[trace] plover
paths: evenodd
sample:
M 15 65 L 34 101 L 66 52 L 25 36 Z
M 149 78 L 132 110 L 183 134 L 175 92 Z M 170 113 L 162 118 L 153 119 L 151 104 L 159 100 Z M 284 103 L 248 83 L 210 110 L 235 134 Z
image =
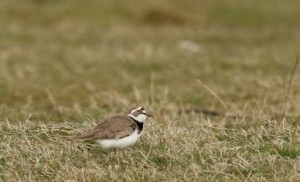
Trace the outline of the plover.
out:
M 126 115 L 121 115 L 112 117 L 99 124 L 93 129 L 89 131 L 84 134 L 80 134 L 70 139 L 72 140 L 79 139 L 90 140 L 94 140 L 98 144 L 99 144 L 101 148 L 105 149 L 109 149 L 113 148 L 115 149 L 119 148 L 120 149 L 129 147 L 135 144 L 140 137 L 143 132 L 144 126 L 144 122 L 147 118 L 153 116 L 145 111 L 143 107 L 139 107 L 132 110 Z

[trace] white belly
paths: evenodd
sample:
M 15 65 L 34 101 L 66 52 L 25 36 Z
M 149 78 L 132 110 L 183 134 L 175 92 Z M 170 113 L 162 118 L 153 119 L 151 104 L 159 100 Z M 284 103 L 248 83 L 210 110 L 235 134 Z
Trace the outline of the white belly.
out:
M 96 143 L 100 145 L 102 149 L 119 148 L 126 148 L 131 146 L 135 144 L 141 135 L 142 133 L 142 131 L 139 135 L 137 130 L 135 130 L 134 133 L 129 136 L 119 139 L 110 139 L 100 140 L 96 140 Z

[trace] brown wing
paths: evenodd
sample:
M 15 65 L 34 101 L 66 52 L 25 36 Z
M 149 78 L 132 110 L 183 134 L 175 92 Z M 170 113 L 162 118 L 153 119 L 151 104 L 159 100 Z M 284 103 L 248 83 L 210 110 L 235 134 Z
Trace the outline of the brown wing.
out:
M 128 116 L 116 116 L 106 120 L 102 123 L 98 124 L 94 129 L 84 134 L 78 135 L 72 138 L 73 140 L 76 139 L 107 139 L 122 138 L 128 136 L 132 133 L 133 133 L 137 126 L 136 125 L 134 121 Z

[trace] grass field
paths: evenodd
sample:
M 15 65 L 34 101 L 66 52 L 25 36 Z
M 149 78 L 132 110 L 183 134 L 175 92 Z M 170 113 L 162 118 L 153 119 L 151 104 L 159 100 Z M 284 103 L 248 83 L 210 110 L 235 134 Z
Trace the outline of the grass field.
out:
M 294 0 L 255 0 L 209 1 L 189 0 L 145 1 L 89 0 L 85 1 L 35 0 L 28 1 L 2 0 L 0 6 L 0 181 L 233 181 L 300 181 L 300 78 L 299 69 L 295 65 L 300 44 L 300 1 Z M 141 105 L 154 114 L 154 118 L 148 120 L 144 134 L 137 144 L 130 149 L 116 152 L 104 151 L 92 144 L 82 142 L 72 143 L 68 142 L 69 137 L 89 129 L 106 118 L 116 114 L 126 113 L 130 107 Z M 203 109 L 216 111 L 225 115 L 214 116 L 197 111 Z

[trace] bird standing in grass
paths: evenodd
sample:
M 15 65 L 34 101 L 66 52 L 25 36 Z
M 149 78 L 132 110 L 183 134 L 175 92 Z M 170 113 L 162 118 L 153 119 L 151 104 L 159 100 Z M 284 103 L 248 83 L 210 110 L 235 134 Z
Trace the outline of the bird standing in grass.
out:
M 106 149 L 121 149 L 125 148 L 130 147 L 135 144 L 140 137 L 143 132 L 144 127 L 144 123 L 147 118 L 153 116 L 147 113 L 143 107 L 138 107 L 138 108 L 131 110 L 129 114 L 125 115 L 115 116 L 110 118 L 99 124 L 93 129 L 84 134 L 80 134 L 70 139 L 73 140 L 79 139 L 88 140 L 94 140 L 98 144 L 99 144 L 101 148 Z

